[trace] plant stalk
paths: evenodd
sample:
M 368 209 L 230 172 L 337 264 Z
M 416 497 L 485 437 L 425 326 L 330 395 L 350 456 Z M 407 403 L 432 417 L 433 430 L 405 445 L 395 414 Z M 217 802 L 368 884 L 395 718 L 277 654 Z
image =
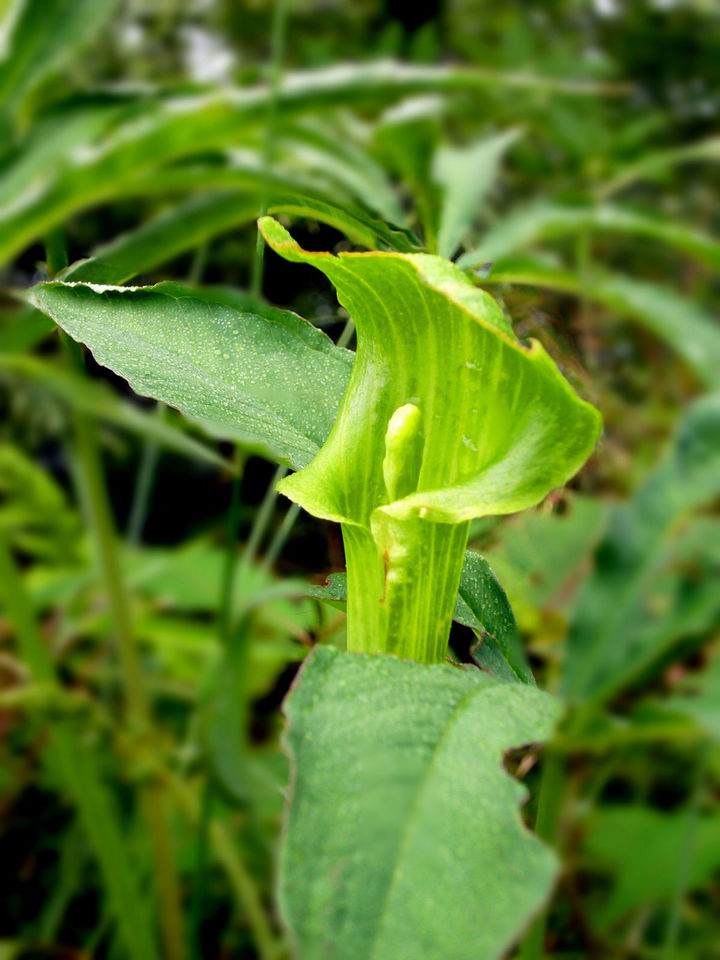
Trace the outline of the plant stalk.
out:
M 134 547 L 138 546 L 142 537 L 148 513 L 160 452 L 159 444 L 154 440 L 146 439 L 142 446 L 141 459 L 127 529 L 127 541 L 129 546 Z M 160 421 L 166 418 L 168 407 L 158 400 L 155 410 L 155 414 Z
M 390 520 L 379 542 L 364 528 L 343 524 L 348 582 L 347 627 L 348 649 L 355 652 L 386 653 L 426 663 L 445 662 L 452 618 L 468 536 L 469 524 L 440 524 L 421 518 L 399 521 Z

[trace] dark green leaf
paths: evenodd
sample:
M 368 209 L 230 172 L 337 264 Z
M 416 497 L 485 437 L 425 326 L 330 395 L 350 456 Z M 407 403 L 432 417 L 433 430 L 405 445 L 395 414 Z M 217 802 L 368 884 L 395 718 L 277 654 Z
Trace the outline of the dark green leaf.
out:
M 51 316 L 72 337 L 85 343 L 99 362 L 126 378 L 135 391 L 175 406 L 214 435 L 247 443 L 271 457 L 302 467 L 312 459 L 329 433 L 350 373 L 353 354 L 334 346 L 324 334 L 293 313 L 267 308 L 263 315 L 237 310 L 212 297 L 171 282 L 147 288 L 98 287 L 93 285 L 54 282 L 38 285 L 32 292 L 33 303 Z

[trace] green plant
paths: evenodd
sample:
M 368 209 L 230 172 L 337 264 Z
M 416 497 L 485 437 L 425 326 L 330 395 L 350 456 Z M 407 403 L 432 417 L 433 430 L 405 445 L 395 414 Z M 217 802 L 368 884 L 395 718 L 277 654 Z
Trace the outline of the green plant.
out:
M 0 306 L 0 800 L 7 895 L 0 897 L 0 954 L 69 950 L 103 958 L 322 957 L 616 957 L 625 960 L 696 960 L 716 952 L 717 702 L 719 411 L 717 389 L 720 337 L 711 314 L 718 250 L 712 201 L 718 145 L 707 108 L 714 16 L 689 3 L 611 13 L 561 0 L 526 15 L 521 4 L 482 8 L 456 0 L 410 40 L 395 21 L 379 32 L 369 4 L 288 5 L 282 0 L 235 4 L 0 1 L 0 256 L 8 287 Z M 190 35 L 238 54 L 221 86 L 193 74 L 184 57 Z M 568 383 L 602 410 L 606 429 L 600 453 L 561 491 L 593 446 L 598 417 Z
M 507 681 L 444 664 L 471 519 L 530 507 L 579 469 L 597 441 L 599 414 L 577 397 L 539 344 L 521 346 L 499 306 L 450 263 L 436 256 L 387 252 L 332 255 L 305 253 L 274 219 L 260 221 L 266 242 L 289 260 L 313 263 L 331 279 L 356 325 L 359 345 L 354 359 L 297 316 L 268 309 L 241 312 L 228 295 L 204 301 L 174 285 L 129 290 L 60 281 L 38 285 L 31 301 L 141 392 L 170 403 L 219 433 L 260 444 L 300 470 L 278 487 L 312 514 L 341 523 L 347 560 L 348 653 L 315 653 L 290 701 L 288 742 L 296 767 L 281 876 L 282 909 L 305 958 L 325 956 L 329 948 L 347 957 L 439 955 L 443 947 L 454 957 L 497 956 L 544 897 L 553 872 L 552 859 L 521 828 L 511 801 L 516 789 L 493 771 L 504 749 L 546 737 L 558 708 L 506 665 Z M 421 923 L 413 906 L 428 896 L 428 885 L 440 882 L 448 899 Z M 460 811 L 475 801 L 486 811 L 475 837 L 463 840 Z M 338 812 L 349 778 L 363 797 L 362 809 Z M 443 850 L 468 857 L 467 875 L 441 866 Z M 462 752 L 467 739 L 479 744 L 474 764 Z M 356 654 L 397 655 L 388 665 Z M 476 907 L 468 912 L 460 892 L 465 886 Z

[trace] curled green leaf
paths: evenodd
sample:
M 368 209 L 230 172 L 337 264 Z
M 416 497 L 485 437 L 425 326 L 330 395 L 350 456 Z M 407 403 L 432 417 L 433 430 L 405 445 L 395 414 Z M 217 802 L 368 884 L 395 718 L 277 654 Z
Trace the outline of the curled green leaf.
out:
M 348 569 L 349 646 L 353 649 L 394 652 L 424 660 L 443 659 L 470 519 L 486 515 L 508 513 L 528 508 L 577 471 L 592 450 L 600 428 L 600 415 L 574 392 L 539 343 L 522 346 L 494 298 L 473 286 L 454 264 L 432 255 L 382 252 L 332 254 L 302 250 L 278 222 L 266 217 L 259 222 L 268 244 L 287 260 L 311 264 L 323 272 L 335 286 L 339 300 L 355 320 L 359 341 L 353 370 L 336 422 L 324 446 L 309 466 L 280 483 L 280 490 L 312 514 L 343 523 Z M 434 584 L 434 604 L 418 602 L 417 592 L 421 583 Z M 402 470 L 395 446 L 405 446 Z

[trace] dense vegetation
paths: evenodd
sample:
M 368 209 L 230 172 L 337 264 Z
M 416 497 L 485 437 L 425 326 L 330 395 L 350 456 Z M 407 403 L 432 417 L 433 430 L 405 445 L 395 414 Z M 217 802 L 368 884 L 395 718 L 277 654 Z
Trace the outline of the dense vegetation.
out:
M 584 958 L 702 960 L 719 957 L 720 593 L 720 331 L 717 320 L 720 17 L 713 3 L 586 2 L 398 4 L 149 0 L 0 0 L 0 269 L 0 543 L 1 957 L 211 958 L 413 960 Z

